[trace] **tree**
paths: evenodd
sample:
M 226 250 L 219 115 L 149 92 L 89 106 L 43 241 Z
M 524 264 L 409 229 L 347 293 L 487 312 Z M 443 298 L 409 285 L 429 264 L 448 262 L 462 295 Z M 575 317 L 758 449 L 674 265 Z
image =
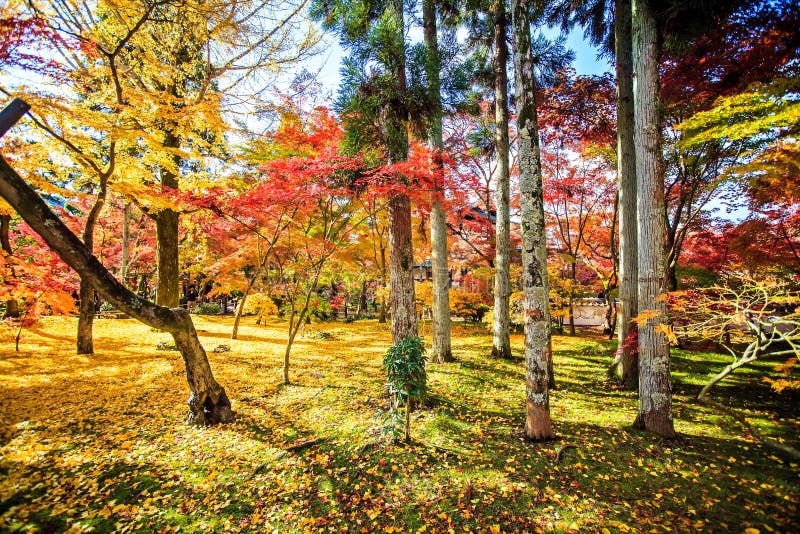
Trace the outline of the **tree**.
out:
M 639 318 L 645 313 L 649 318 L 639 324 L 638 336 L 639 348 L 639 411 L 634 425 L 670 438 L 675 437 L 671 405 L 671 385 L 669 348 L 664 333 L 666 325 L 666 265 L 664 259 L 664 242 L 666 231 L 664 204 L 663 169 L 661 159 L 661 123 L 659 113 L 659 84 L 658 69 L 660 53 L 658 28 L 651 0 L 632 0 L 634 87 L 634 139 L 636 158 L 639 256 L 638 263 L 639 282 L 638 287 Z
M 525 435 L 530 440 L 546 440 L 554 437 L 550 416 L 549 403 L 550 363 L 551 357 L 549 295 L 547 272 L 547 253 L 542 188 L 542 172 L 541 168 L 533 54 L 531 48 L 530 24 L 527 4 L 521 0 L 513 0 L 512 5 L 513 34 L 519 152 L 522 241 L 523 290 L 524 294 L 523 315 L 525 327 L 526 397 L 526 412 Z
M 344 44 L 353 52 L 344 67 L 345 81 L 340 91 L 338 106 L 345 117 L 346 141 L 353 152 L 364 149 L 370 144 L 374 155 L 390 164 L 398 164 L 408 159 L 408 128 L 410 100 L 407 89 L 405 27 L 402 0 L 388 0 L 364 6 L 366 10 L 359 10 L 345 2 L 312 2 L 312 14 L 323 21 L 324 27 L 338 30 Z M 388 200 L 389 226 L 389 271 L 393 342 L 397 343 L 404 338 L 416 336 L 417 326 L 412 269 L 413 261 L 411 214 L 411 202 L 406 189 L 401 186 Z M 408 178 L 398 174 L 395 180 L 401 184 L 408 184 Z M 369 61 L 380 68 L 366 73 Z
M 137 296 L 122 285 L 91 253 L 88 249 L 45 204 L 41 199 L 7 163 L 0 157 L 0 194 L 63 261 L 75 270 L 83 280 L 88 280 L 97 291 L 121 310 L 152 327 L 168 331 L 172 336 L 183 358 L 190 390 L 188 423 L 195 425 L 202 425 L 218 422 L 225 423 L 234 420 L 230 402 L 223 387 L 216 382 L 204 350 L 199 341 L 188 311 L 181 309 L 171 309 L 155 305 Z
M 617 202 L 619 235 L 618 240 L 619 306 L 616 363 L 616 374 L 624 388 L 637 391 L 639 378 L 638 347 L 632 341 L 637 337 L 636 324 L 632 319 L 638 315 L 638 244 L 636 163 L 634 139 L 634 117 L 631 8 L 631 0 L 616 0 L 614 26 L 617 90 Z
M 447 232 L 446 219 L 443 204 L 444 187 L 441 181 L 442 174 L 441 153 L 443 149 L 441 89 L 440 78 L 441 67 L 437 34 L 436 0 L 423 0 L 423 19 L 427 74 L 429 90 L 428 96 L 433 110 L 429 127 L 430 143 L 433 149 L 433 172 L 434 180 L 431 196 L 430 228 L 431 236 L 431 256 L 433 276 L 433 341 L 431 351 L 434 359 L 439 362 L 453 361 L 450 337 L 450 312 L 449 295 L 450 279 L 448 265 Z
M 510 337 L 510 309 L 509 298 L 511 293 L 510 280 L 510 185 L 508 95 L 507 65 L 508 61 L 506 0 L 496 0 L 492 5 L 493 27 L 493 84 L 495 95 L 495 141 L 497 158 L 495 207 L 496 211 L 495 228 L 494 326 L 492 356 L 506 358 L 511 357 Z
M 759 281 L 750 279 L 738 280 L 733 284 L 673 293 L 670 299 L 671 311 L 685 326 L 678 331 L 679 335 L 714 341 L 731 355 L 732 361 L 704 385 L 697 397 L 698 401 L 707 404 L 739 421 L 756 439 L 796 459 L 800 458 L 800 451 L 790 446 L 765 436 L 738 413 L 722 402 L 713 399 L 708 395 L 716 385 L 738 369 L 764 358 L 789 358 L 777 368 L 785 372 L 784 378 L 776 380 L 765 378 L 779 394 L 783 388 L 797 386 L 787 377 L 800 358 L 800 313 L 797 306 L 800 302 L 800 297 L 795 287 L 785 282 L 766 279 Z

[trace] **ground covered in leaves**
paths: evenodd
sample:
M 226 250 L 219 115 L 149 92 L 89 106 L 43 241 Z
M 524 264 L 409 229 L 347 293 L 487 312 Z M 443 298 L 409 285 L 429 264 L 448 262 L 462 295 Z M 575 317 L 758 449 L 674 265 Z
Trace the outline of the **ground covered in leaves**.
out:
M 726 364 L 724 355 L 674 350 L 675 417 L 680 439 L 671 443 L 631 429 L 637 398 L 608 384 L 605 374 L 613 345 L 598 337 L 554 338 L 557 389 L 552 395 L 551 406 L 559 441 L 533 445 L 522 440 L 524 382 L 522 357 L 507 362 L 489 358 L 491 338 L 481 326 L 457 326 L 453 340 L 459 363 L 429 365 L 429 399 L 413 417 L 413 444 L 391 444 L 385 439 L 386 401 L 381 360 L 391 337 L 387 326 L 370 321 L 312 324 L 296 345 L 292 361 L 292 386 L 280 387 L 284 324 L 244 325 L 237 341 L 229 340 L 230 318 L 195 318 L 218 381 L 227 389 L 238 419 L 231 425 L 195 429 L 185 425 L 187 389 L 179 353 L 156 349 L 170 337 L 124 318 L 96 321 L 95 356 L 74 355 L 74 320 L 51 318 L 23 333 L 20 352 L 15 353 L 11 334 L 0 340 L 0 531 L 141 531 L 364 532 L 711 531 L 784 532 L 800 530 L 798 467 L 756 443 L 730 418 L 716 415 L 692 400 L 708 377 Z M 746 370 L 721 385 L 714 396 L 743 410 L 766 434 L 798 444 L 797 393 L 774 394 L 755 372 Z M 556 455 L 562 446 L 574 444 L 558 463 Z M 522 337 L 512 339 L 516 355 L 521 353 Z M 210 352 L 218 344 L 230 345 L 230 352 Z

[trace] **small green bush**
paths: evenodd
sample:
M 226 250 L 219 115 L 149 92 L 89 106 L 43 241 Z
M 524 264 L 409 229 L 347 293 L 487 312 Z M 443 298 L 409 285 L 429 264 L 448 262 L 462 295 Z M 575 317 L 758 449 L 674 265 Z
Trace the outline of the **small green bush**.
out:
M 411 399 L 421 401 L 426 392 L 426 359 L 424 344 L 421 338 L 415 336 L 406 338 L 389 348 L 384 358 L 383 365 L 387 372 L 387 389 L 393 397 L 392 412 L 395 417 L 394 431 L 398 431 L 399 405 L 401 401 L 405 401 L 405 440 L 410 441 L 410 425 Z
M 221 314 L 221 308 L 218 303 L 210 302 L 206 302 L 202 303 L 199 303 L 192 311 L 193 314 L 209 315 L 217 315 Z

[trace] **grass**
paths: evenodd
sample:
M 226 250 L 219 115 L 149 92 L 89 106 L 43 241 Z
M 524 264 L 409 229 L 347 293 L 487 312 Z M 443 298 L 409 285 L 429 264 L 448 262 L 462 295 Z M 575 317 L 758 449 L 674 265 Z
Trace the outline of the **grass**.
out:
M 489 358 L 491 339 L 479 326 L 456 325 L 453 340 L 459 363 L 429 365 L 429 399 L 412 419 L 412 444 L 390 444 L 384 438 L 386 400 L 381 359 L 391 340 L 388 327 L 372 321 L 316 324 L 294 347 L 290 386 L 280 386 L 285 324 L 243 325 L 238 341 L 229 340 L 230 318 L 196 317 L 196 324 L 218 380 L 233 401 L 236 423 L 204 429 L 185 426 L 187 391 L 180 355 L 155 349 L 170 337 L 128 320 L 100 319 L 96 322 L 95 356 L 74 355 L 74 319 L 50 318 L 22 334 L 21 352 L 15 354 L 10 334 L 0 341 L 0 531 L 121 531 L 380 532 L 693 531 L 798 531 L 798 466 L 754 442 L 734 421 L 692 401 L 704 382 L 727 362 L 722 354 L 673 350 L 674 410 L 679 439 L 670 443 L 630 428 L 637 406 L 636 395 L 616 388 L 604 378 L 613 345 L 600 337 L 554 337 L 555 372 L 559 387 L 551 396 L 551 409 L 559 441 L 533 445 L 522 440 L 524 381 L 520 335 L 511 338 L 516 358 L 508 361 Z M 774 364 L 760 363 L 722 382 L 713 395 L 742 410 L 768 435 L 798 445 L 797 392 L 773 393 L 760 379 Z M 320 437 L 321 443 L 288 454 L 284 449 Z M 558 448 L 572 444 L 561 464 L 555 462 Z M 209 350 L 223 342 L 232 351 L 216 355 Z

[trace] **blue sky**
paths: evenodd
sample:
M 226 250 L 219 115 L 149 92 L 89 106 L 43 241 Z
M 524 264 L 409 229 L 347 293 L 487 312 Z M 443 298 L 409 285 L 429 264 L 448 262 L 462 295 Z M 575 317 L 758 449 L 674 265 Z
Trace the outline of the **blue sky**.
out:
M 330 34 L 325 34 L 324 39 L 323 52 L 308 63 L 308 67 L 312 72 L 320 69 L 319 79 L 326 91 L 332 96 L 337 92 L 340 78 L 339 68 L 345 53 L 339 45 L 337 36 Z M 613 72 L 613 65 L 606 59 L 597 60 L 598 53 L 597 49 L 591 46 L 584 38 L 582 29 L 575 29 L 568 34 L 566 46 L 575 52 L 575 59 L 573 66 L 578 74 L 593 75 L 601 74 L 605 72 Z M 561 33 L 556 29 L 545 30 L 545 34 L 552 38 Z

